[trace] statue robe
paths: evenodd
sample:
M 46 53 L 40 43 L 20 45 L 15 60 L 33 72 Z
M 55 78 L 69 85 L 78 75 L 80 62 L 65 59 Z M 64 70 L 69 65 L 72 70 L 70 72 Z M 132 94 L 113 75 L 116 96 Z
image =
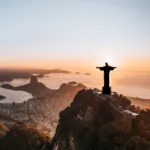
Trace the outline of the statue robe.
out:
M 110 79 L 109 75 L 111 70 L 114 70 L 115 67 L 107 66 L 103 66 L 105 67 L 99 67 L 101 68 L 99 69 L 104 71 L 104 87 L 109 87 Z

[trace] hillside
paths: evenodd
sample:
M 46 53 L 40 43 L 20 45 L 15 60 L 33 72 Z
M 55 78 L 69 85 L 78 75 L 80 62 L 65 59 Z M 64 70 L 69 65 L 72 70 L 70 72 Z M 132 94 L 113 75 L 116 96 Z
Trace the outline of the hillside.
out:
M 8 129 L 0 120 L 0 138 L 5 135 L 8 130 Z
M 3 136 L 0 140 L 0 150 L 51 150 L 51 141 L 50 137 L 44 134 L 40 131 L 39 131 L 34 127 L 33 126 L 22 123 L 17 123 L 7 132 L 5 136 Z
M 130 108 L 132 108 L 130 100 L 123 96 L 115 93 L 112 95 L 104 95 L 100 94 L 101 92 L 96 89 L 92 90 L 82 90 L 75 96 L 74 100 L 70 106 L 60 113 L 60 118 L 59 123 L 57 127 L 56 133 L 53 139 L 53 150 L 149 150 L 150 144 L 149 132 L 145 132 L 144 128 L 150 131 L 149 124 L 149 112 L 145 112 L 141 111 L 138 115 L 134 109 L 131 112 Z

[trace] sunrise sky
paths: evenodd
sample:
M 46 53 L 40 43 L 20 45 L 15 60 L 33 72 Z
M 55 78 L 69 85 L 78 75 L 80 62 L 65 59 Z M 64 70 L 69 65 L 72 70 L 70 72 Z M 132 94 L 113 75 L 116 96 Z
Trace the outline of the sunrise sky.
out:
M 105 61 L 107 61 L 117 66 L 123 70 L 132 71 L 150 71 L 150 0 L 0 0 L 0 53 L 1 57 L 0 62 L 0 67 L 25 67 L 48 68 L 79 69 L 85 68 L 87 70 L 99 65 L 103 65 Z

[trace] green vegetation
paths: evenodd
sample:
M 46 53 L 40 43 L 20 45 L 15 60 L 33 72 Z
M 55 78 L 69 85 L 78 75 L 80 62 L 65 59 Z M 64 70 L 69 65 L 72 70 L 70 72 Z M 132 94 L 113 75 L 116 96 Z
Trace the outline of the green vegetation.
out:
M 0 140 L 2 136 L 3 137 L 5 135 L 8 130 L 8 129 L 1 121 L 0 124 Z
M 17 123 L 8 131 L 6 135 L 1 138 L 0 143 L 0 150 L 51 150 L 51 138 L 45 134 L 39 131 L 33 127 L 29 125 L 22 123 Z

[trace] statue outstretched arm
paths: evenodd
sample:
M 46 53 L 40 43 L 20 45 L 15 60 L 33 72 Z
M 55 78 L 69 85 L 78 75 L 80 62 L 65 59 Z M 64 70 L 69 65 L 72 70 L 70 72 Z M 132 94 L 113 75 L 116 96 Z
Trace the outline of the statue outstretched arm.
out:
M 116 69 L 118 67 L 111 67 L 112 70 Z
M 103 70 L 104 67 L 95 67 L 98 69 Z

